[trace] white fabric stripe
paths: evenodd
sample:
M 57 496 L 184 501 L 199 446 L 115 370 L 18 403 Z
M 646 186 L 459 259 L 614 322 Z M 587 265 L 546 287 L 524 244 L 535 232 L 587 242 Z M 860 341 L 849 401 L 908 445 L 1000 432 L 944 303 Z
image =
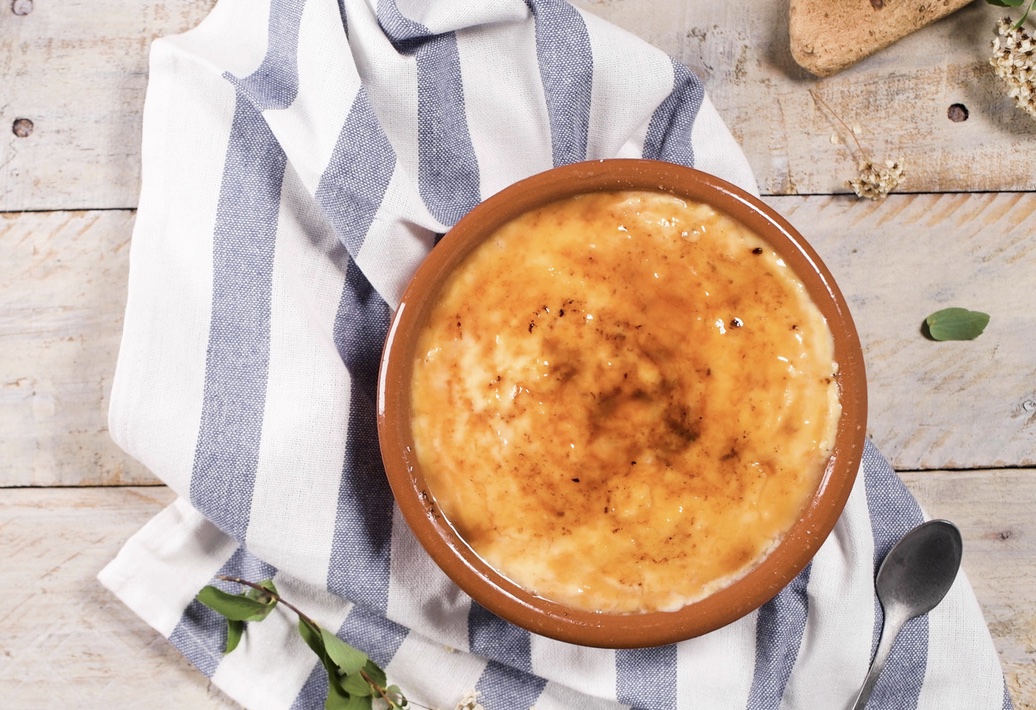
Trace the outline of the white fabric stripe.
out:
M 965 574 L 962 569 L 952 588 L 941 604 L 929 614 L 928 668 L 918 701 L 917 710 L 1000 710 L 1003 703 L 1003 684 L 1001 666 L 981 611 Z M 960 681 L 963 677 L 969 679 L 967 694 L 961 692 Z
M 714 104 L 706 93 L 692 129 L 691 140 L 694 153 L 695 168 L 734 183 L 752 194 L 758 196 L 758 187 L 751 169 L 744 154 L 739 150 L 732 150 L 730 146 L 736 144 L 727 127 L 717 112 Z
M 331 337 L 346 260 L 311 198 L 357 96 L 358 75 L 399 160 L 356 261 L 383 298 L 395 308 L 404 285 L 442 227 L 429 215 L 418 192 L 417 72 L 414 57 L 397 52 L 379 28 L 369 0 L 348 0 L 350 41 L 346 44 L 334 0 L 307 1 L 298 39 L 300 90 L 294 106 L 267 113 L 297 174 L 286 176 L 274 264 L 269 381 L 248 541 L 251 551 L 284 570 L 277 581 L 285 595 L 329 629 L 339 629 L 353 605 L 323 592 L 334 534 L 344 438 L 348 429 L 348 384 Z M 212 232 L 234 106 L 234 91 L 221 74 L 250 75 L 267 54 L 269 0 L 222 0 L 198 30 L 155 44 L 145 121 L 144 188 L 134 241 L 126 332 L 112 408 L 112 430 L 118 441 L 181 493 L 189 487 L 201 402 L 212 293 Z M 484 194 L 550 163 L 551 147 L 532 20 L 521 0 L 437 3 L 401 0 L 402 13 L 438 31 L 456 30 L 467 117 Z M 385 670 L 418 703 L 448 708 L 478 683 L 486 660 L 466 652 L 469 602 L 426 556 L 396 511 L 393 515 L 388 610 L 391 619 L 424 632 L 411 631 Z M 813 563 L 810 615 L 786 702 L 798 709 L 830 706 L 828 693 L 854 685 L 871 647 L 871 542 L 865 506 L 857 493 L 838 532 Z M 183 631 L 181 613 L 237 547 L 181 499 L 130 540 L 99 578 L 136 612 L 166 635 Z M 585 15 L 595 63 L 588 148 L 593 156 L 639 156 L 652 113 L 672 87 L 672 66 L 660 51 Z M 962 577 L 959 587 L 931 617 L 929 660 L 933 668 L 921 695 L 921 708 L 1000 707 L 1002 674 L 976 604 Z M 213 681 L 236 699 L 253 707 L 289 708 L 316 659 L 297 637 L 293 615 L 279 610 L 273 618 L 250 627 L 242 646 L 219 665 Z M 677 647 L 677 690 L 680 708 L 744 708 L 752 680 L 757 614 Z M 615 653 L 532 637 L 529 661 L 534 672 L 548 679 L 538 709 L 613 708 L 616 683 Z M 756 191 L 751 170 L 707 97 L 691 133 L 697 167 Z
M 150 521 L 127 542 L 116 557 L 98 575 L 99 581 L 116 595 L 135 613 L 162 635 L 168 637 L 177 626 L 184 610 L 238 548 L 236 542 L 221 532 L 183 499 L 178 498 Z
M 277 608 L 262 623 L 249 623 L 237 650 L 223 658 L 212 678 L 213 682 L 250 710 L 280 710 L 291 706 L 318 660 L 302 639 L 297 629 L 298 616 L 287 608 Z M 334 631 L 338 629 L 352 607 L 325 593 L 315 592 L 313 588 L 285 575 L 277 574 L 273 579 L 279 593 L 324 628 Z M 290 664 L 286 659 L 294 659 Z
M 757 612 L 753 612 L 744 618 L 706 635 L 680 643 L 677 648 L 678 680 L 677 693 L 678 707 L 690 710 L 725 710 L 746 706 L 753 678 L 757 619 Z
M 616 158 L 643 158 L 643 150 L 647 132 L 650 122 L 650 118 L 633 132 L 622 146 L 618 150 L 615 155 Z
M 402 643 L 391 661 L 385 668 L 389 682 L 401 687 L 415 708 L 419 702 L 422 706 L 433 708 L 453 708 L 468 693 L 474 691 L 477 682 L 487 664 L 485 660 L 467 653 L 460 652 L 412 631 Z
M 517 25 L 495 25 L 457 32 L 458 50 L 462 74 L 469 133 L 480 166 L 481 196 L 485 199 L 514 182 L 552 167 L 550 129 L 542 82 L 538 71 L 529 71 L 537 66 L 534 22 Z
M 536 702 L 533 710 L 623 710 L 630 707 L 617 702 L 604 700 L 582 694 L 565 685 L 554 682 L 548 682 Z
M 174 42 L 156 41 L 151 52 L 151 79 L 143 116 L 149 127 L 142 145 L 144 160 L 143 187 L 131 245 L 129 290 L 125 321 L 136 325 L 124 330 L 120 355 L 114 378 L 108 426 L 115 443 L 131 453 L 182 496 L 188 494 L 203 397 L 212 294 L 212 237 L 234 104 L 234 93 L 225 80 L 202 63 L 184 60 Z M 199 107 L 199 97 L 204 96 L 205 108 Z
M 266 0 L 239 0 L 235 2 L 217 2 L 209 14 L 194 28 L 182 34 L 157 40 L 156 43 L 171 43 L 181 52 L 181 57 L 208 63 L 206 68 L 215 76 L 220 78 L 225 71 L 237 77 L 246 77 L 260 66 L 267 50 L 270 2 Z M 191 103 L 201 103 L 208 105 L 204 91 L 194 86 L 191 95 Z M 226 41 L 228 37 L 234 37 L 232 45 Z M 152 70 L 149 81 L 153 80 L 156 74 Z M 148 141 L 146 134 L 143 140 Z
M 434 638 L 443 645 L 461 651 L 468 651 L 467 619 L 471 603 L 470 598 L 452 583 L 427 554 L 408 527 L 398 508 L 393 509 L 389 594 L 387 616 L 401 625 L 418 630 Z
M 579 692 L 590 696 L 614 700 L 617 686 L 617 679 L 614 650 L 585 647 L 558 642 L 538 635 L 531 635 L 531 667 L 533 673 L 549 680 L 564 684 Z
M 836 698 L 850 703 L 866 675 L 869 664 L 874 618 L 873 558 L 874 548 L 862 471 L 856 480 L 844 513 L 813 560 L 807 592 L 809 601 L 807 621 L 796 664 L 786 686 L 781 708 L 826 707 Z
M 337 511 L 337 500 L 345 443 L 350 385 L 331 335 L 345 279 L 340 267 L 346 252 L 314 206 L 302 214 L 297 205 L 311 205 L 297 175 L 288 167 L 285 175 L 273 271 L 269 366 L 261 441 L 246 544 L 251 552 L 278 568 L 289 563 L 294 574 L 315 582 L 326 578 Z M 284 540 L 292 540 L 291 560 L 283 560 Z M 301 509 L 308 511 L 304 517 L 295 514 Z M 323 331 L 325 338 L 310 337 Z
M 430 3 L 425 0 L 395 0 L 397 7 L 402 15 L 423 25 L 435 35 L 467 27 L 482 26 L 503 22 L 514 22 L 528 17 L 529 11 L 523 0 L 485 0 L 475 3 Z
M 416 193 L 419 160 L 418 137 L 416 118 L 418 111 L 417 71 L 415 57 L 399 54 L 378 26 L 376 17 L 366 3 L 347 3 L 351 50 L 358 71 L 383 130 L 396 153 L 397 170 L 401 169 Z M 412 213 L 398 213 L 435 232 L 442 232 L 446 229 L 426 211 Z
M 435 234 L 424 225 L 437 225 L 418 194 L 415 173 L 413 179 L 405 173 L 397 161 L 378 212 L 367 233 L 356 262 L 371 284 L 394 311 L 397 307 L 411 277 L 433 246 Z
M 328 61 L 328 56 L 348 58 L 350 53 L 336 2 L 306 2 L 302 16 L 299 34 L 297 58 L 299 85 L 297 97 L 288 109 L 264 111 L 264 116 L 290 162 L 295 168 L 310 194 L 314 194 L 338 139 L 339 133 L 360 86 L 360 80 L 351 61 Z
M 629 33 L 585 11 L 580 11 L 586 25 L 592 52 L 594 81 L 592 90 L 587 147 L 587 153 L 590 158 L 617 156 L 627 145 L 629 138 L 643 126 L 645 130 L 656 108 L 672 91 L 674 79 L 672 63 L 668 56 L 660 50 L 641 42 L 632 42 Z

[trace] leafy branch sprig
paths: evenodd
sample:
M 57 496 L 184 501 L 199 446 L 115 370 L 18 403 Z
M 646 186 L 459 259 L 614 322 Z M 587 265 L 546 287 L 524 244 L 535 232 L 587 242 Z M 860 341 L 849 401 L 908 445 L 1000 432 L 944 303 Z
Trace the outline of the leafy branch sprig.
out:
M 1021 7 L 1027 3 L 1026 7 L 1020 19 L 1013 25 L 1012 29 L 1017 29 L 1021 27 L 1036 4 L 1036 0 L 986 0 L 987 3 L 998 7 L 1013 8 Z
M 227 619 L 227 641 L 224 653 L 230 653 L 238 646 L 244 632 L 246 622 L 263 621 L 279 603 L 297 614 L 299 633 L 309 648 L 317 655 L 328 675 L 329 689 L 324 710 L 371 710 L 374 698 L 379 698 L 392 710 L 400 710 L 416 703 L 410 703 L 397 686 L 387 684 L 386 673 L 363 652 L 341 640 L 333 633 L 321 627 L 310 617 L 280 596 L 272 580 L 267 580 L 257 583 L 235 577 L 219 576 L 220 580 L 239 584 L 247 588 L 246 593 L 232 594 L 211 585 L 204 587 L 197 596 L 198 601 Z

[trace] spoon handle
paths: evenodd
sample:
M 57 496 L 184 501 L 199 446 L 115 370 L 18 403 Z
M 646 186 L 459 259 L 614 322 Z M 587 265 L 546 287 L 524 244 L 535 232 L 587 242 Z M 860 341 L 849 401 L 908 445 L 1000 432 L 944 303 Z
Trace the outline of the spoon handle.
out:
M 884 626 L 874 658 L 867 676 L 851 710 L 864 710 L 881 672 L 887 661 L 895 640 L 904 624 L 909 619 L 897 611 L 892 609 L 892 613 L 886 613 Z

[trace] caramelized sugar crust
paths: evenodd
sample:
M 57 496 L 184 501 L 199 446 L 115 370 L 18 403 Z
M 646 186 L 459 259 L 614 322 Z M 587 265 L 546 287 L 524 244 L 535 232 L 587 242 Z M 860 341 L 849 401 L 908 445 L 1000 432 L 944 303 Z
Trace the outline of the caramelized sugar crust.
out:
M 832 333 L 796 276 L 766 242 L 714 209 L 658 192 L 584 194 L 537 209 L 506 225 L 469 255 L 445 286 L 418 341 L 412 392 L 414 446 L 429 488 L 447 518 L 476 553 L 509 578 L 540 596 L 581 609 L 615 613 L 675 610 L 739 578 L 759 562 L 793 524 L 815 492 L 831 452 L 840 413 Z

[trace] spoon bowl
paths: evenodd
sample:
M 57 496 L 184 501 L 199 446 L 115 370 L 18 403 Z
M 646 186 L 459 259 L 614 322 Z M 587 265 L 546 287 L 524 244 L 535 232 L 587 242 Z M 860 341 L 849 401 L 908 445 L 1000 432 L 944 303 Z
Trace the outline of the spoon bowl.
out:
M 879 567 L 875 583 L 877 595 L 884 612 L 884 621 L 880 641 L 868 675 L 851 710 L 863 710 L 891 651 L 895 639 L 904 624 L 911 619 L 931 611 L 941 602 L 953 584 L 960 566 L 963 548 L 961 535 L 957 527 L 946 520 L 931 520 L 913 529 L 894 545 Z

